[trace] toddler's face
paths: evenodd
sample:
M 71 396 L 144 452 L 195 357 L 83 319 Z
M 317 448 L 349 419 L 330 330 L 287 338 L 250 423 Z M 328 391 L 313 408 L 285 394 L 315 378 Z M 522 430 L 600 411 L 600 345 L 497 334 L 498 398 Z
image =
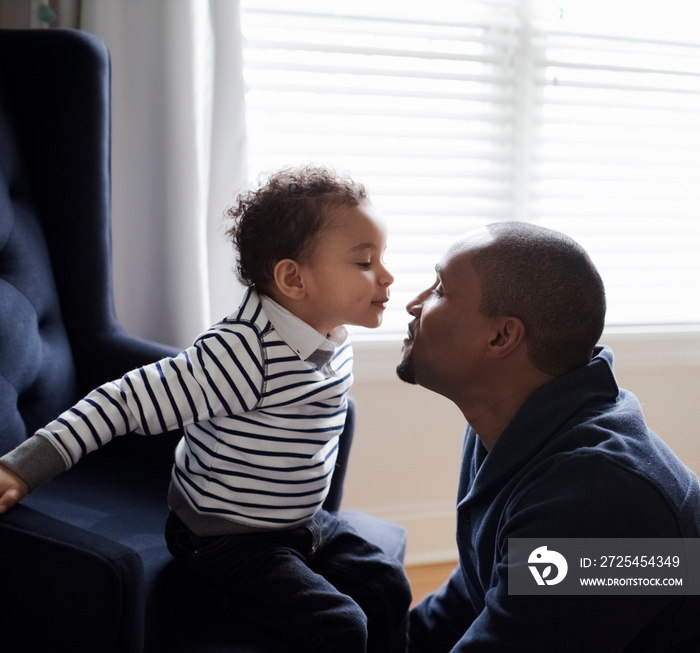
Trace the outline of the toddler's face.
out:
M 321 235 L 311 259 L 302 266 L 305 268 L 309 300 L 315 317 L 310 320 L 311 325 L 324 334 L 343 324 L 348 324 L 374 328 L 381 324 L 393 277 L 385 267 L 382 258 L 386 247 L 387 229 L 377 211 L 369 203 L 356 207 L 342 206 L 328 207 L 326 216 L 328 227 Z

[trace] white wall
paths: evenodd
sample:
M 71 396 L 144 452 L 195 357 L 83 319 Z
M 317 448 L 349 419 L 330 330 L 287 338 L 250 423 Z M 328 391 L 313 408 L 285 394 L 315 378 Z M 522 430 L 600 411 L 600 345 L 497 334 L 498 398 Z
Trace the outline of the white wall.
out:
M 447 400 L 423 389 L 406 385 L 396 379 L 394 371 L 400 356 L 400 343 L 356 343 L 356 380 L 352 393 L 357 402 L 358 420 L 350 467 L 345 487 L 344 508 L 362 510 L 403 524 L 408 530 L 407 563 L 412 564 L 456 560 L 455 529 L 455 500 L 463 434 L 465 423 L 462 414 Z M 700 333 L 683 332 L 664 336 L 648 333 L 626 334 L 607 333 L 601 341 L 612 346 L 615 356 L 615 369 L 620 385 L 634 392 L 641 401 L 650 427 L 666 440 L 684 462 L 700 474 Z

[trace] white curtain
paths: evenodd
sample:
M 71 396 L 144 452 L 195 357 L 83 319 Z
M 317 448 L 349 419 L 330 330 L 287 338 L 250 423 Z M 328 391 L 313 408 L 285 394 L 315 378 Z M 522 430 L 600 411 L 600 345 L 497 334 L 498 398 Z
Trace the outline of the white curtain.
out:
M 224 235 L 223 213 L 245 183 L 245 129 L 242 66 L 238 0 L 82 0 L 81 28 L 105 38 L 112 57 L 112 203 L 115 301 L 119 320 L 130 333 L 183 347 L 189 345 L 199 332 L 234 310 L 243 292 L 234 275 L 235 255 Z

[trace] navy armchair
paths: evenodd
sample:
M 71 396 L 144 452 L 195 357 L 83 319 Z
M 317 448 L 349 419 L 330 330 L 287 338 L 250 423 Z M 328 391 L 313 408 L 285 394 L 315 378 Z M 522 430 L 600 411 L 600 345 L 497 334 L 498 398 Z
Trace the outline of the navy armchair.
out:
M 0 30 L 0 455 L 6 453 L 94 387 L 133 368 L 175 353 L 170 347 L 129 337 L 116 323 L 112 301 L 110 247 L 110 110 L 109 53 L 101 40 L 82 32 L 57 30 Z M 163 539 L 167 486 L 177 432 L 148 438 L 127 436 L 92 454 L 0 518 L 0 649 L 19 653 L 58 650 L 90 653 L 152 651 L 160 653 L 233 651 L 285 653 L 287 646 L 246 623 L 225 619 L 191 590 L 190 579 L 171 561 Z M 401 559 L 406 537 L 402 527 L 360 513 L 346 512 L 346 516 L 364 536 Z M 338 469 L 325 508 L 338 511 L 354 424 L 352 406 L 341 441 Z

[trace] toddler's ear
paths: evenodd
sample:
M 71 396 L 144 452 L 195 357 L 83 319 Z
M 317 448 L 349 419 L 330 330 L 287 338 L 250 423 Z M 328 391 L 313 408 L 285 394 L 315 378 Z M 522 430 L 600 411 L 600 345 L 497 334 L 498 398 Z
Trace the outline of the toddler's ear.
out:
M 274 278 L 277 289 L 286 297 L 296 300 L 302 299 L 306 295 L 306 290 L 303 281 L 299 264 L 295 261 L 291 259 L 283 259 L 276 264 L 274 270 Z

